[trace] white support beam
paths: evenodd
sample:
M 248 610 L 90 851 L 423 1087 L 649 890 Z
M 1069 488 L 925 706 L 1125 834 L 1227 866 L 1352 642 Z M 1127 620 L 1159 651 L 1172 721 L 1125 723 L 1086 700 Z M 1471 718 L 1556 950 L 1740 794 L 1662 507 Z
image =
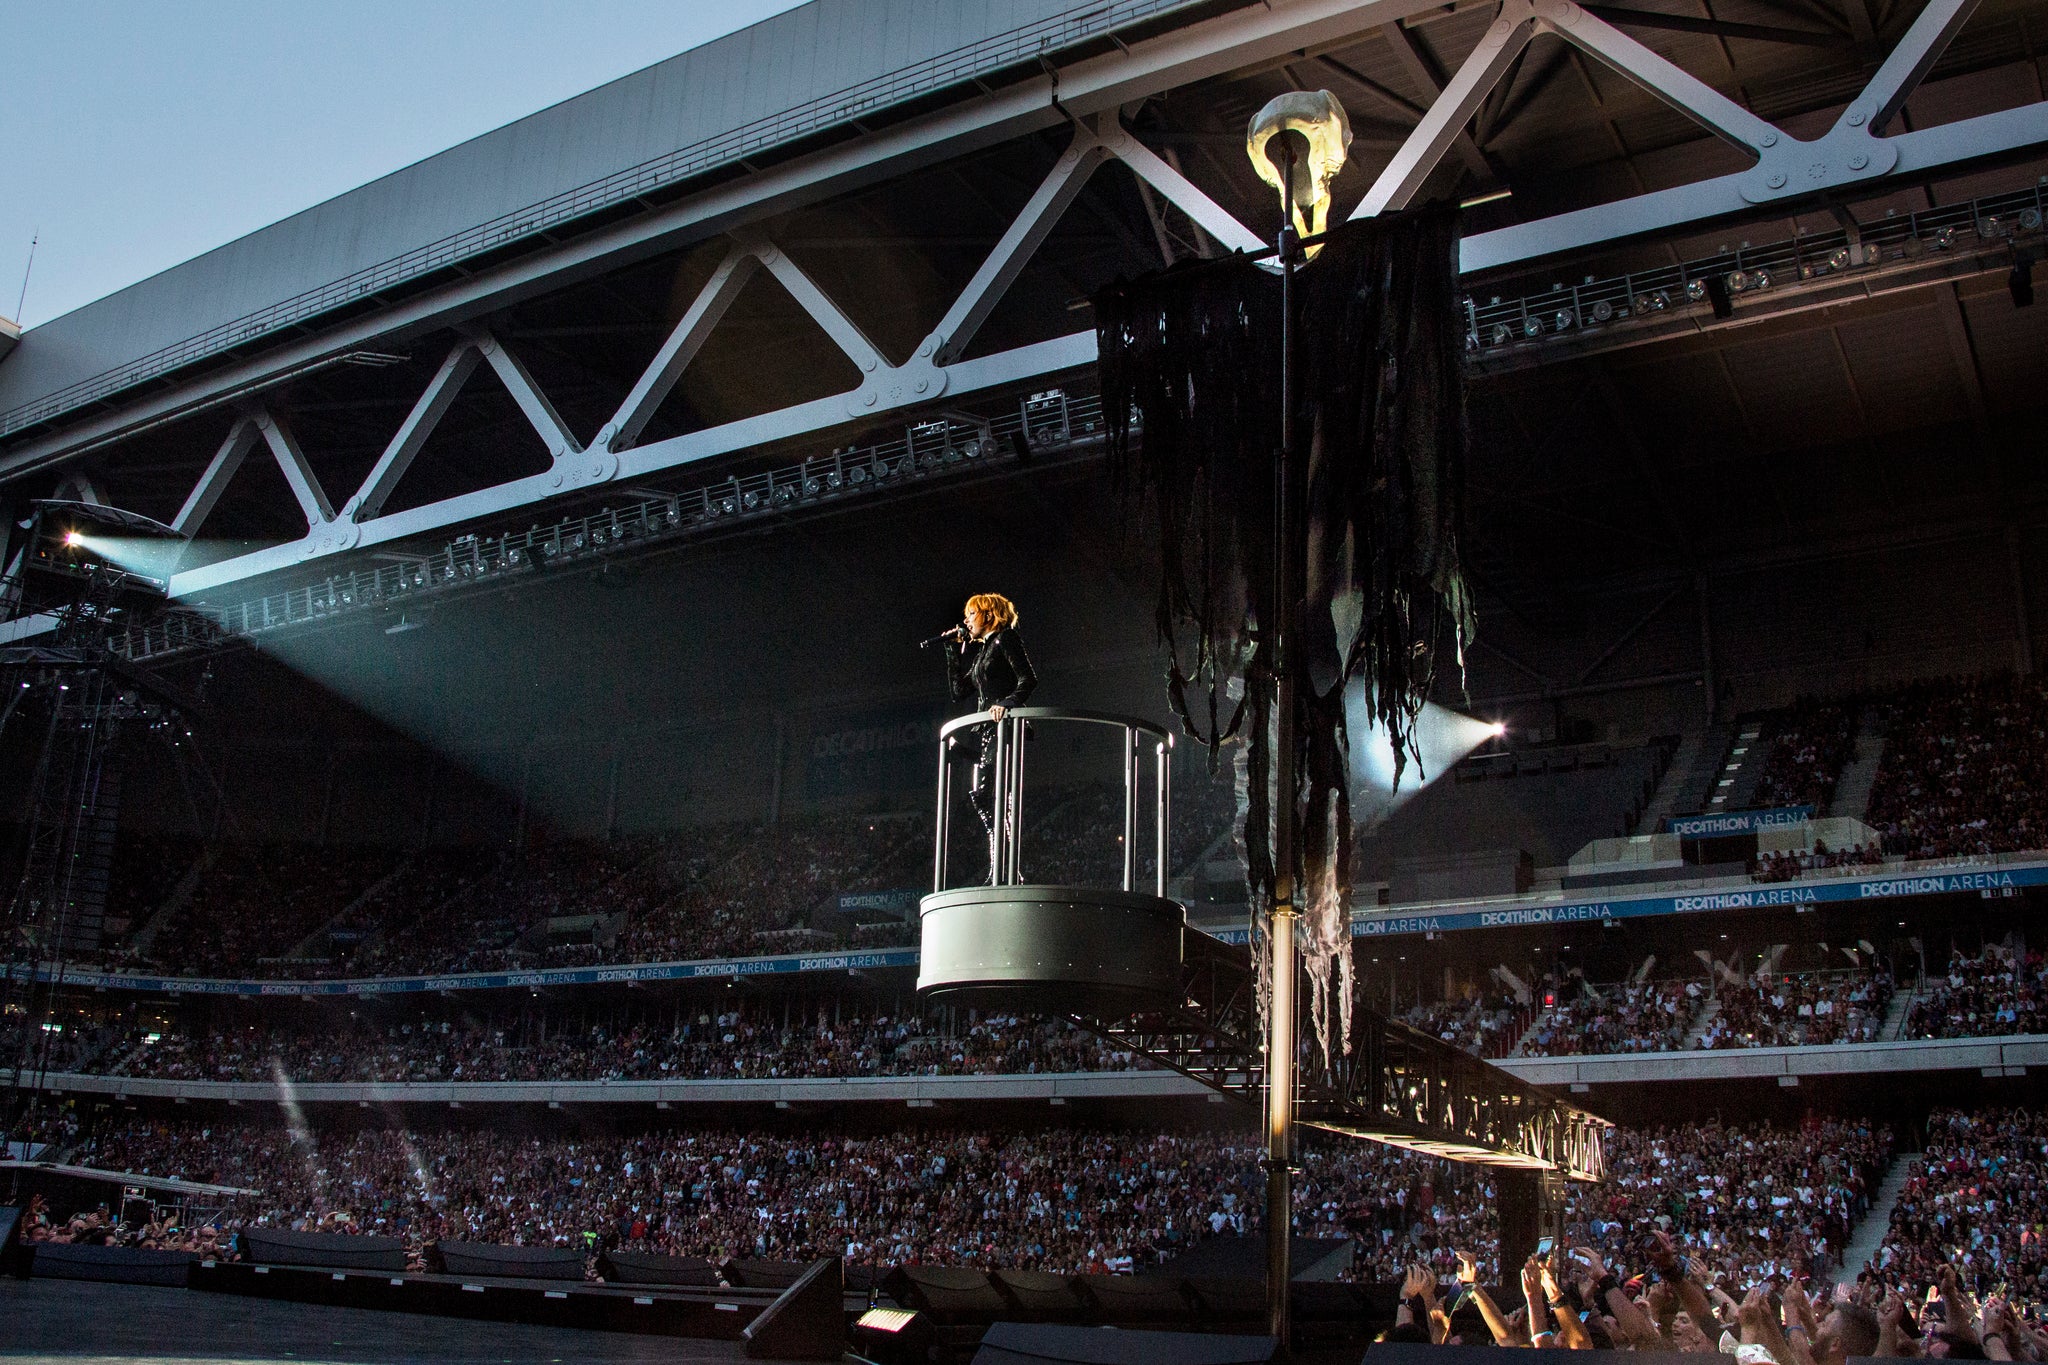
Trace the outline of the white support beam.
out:
M 1492 89 L 1532 38 L 1538 22 L 1531 0 L 1506 0 L 1499 15 L 1350 215 L 1355 220 L 1402 209 L 1411 202 Z
M 1444 93 L 1443 82 L 1426 57 L 1419 36 L 1397 21 L 1383 26 L 1378 30 L 1388 43 L 1397 62 L 1412 82 L 1423 89 L 1426 103 L 1435 103 Z M 1486 180 L 1493 179 L 1494 171 L 1464 123 L 1460 123 L 1449 149 L 1456 152 L 1474 175 Z
M 1841 126 L 1866 127 L 1871 134 L 1882 134 L 1978 6 L 1978 0 L 1930 0 L 1859 97 L 1843 112 Z
M 742 234 L 740 239 L 796 301 L 865 376 L 874 374 L 889 365 L 880 350 L 795 261 L 773 244 L 750 234 Z
M 479 328 L 470 333 L 474 344 L 503 383 L 554 460 L 581 453 L 583 449 L 551 402 L 536 384 L 522 362 L 488 330 Z
M 375 518 L 451 405 L 483 356 L 474 345 L 466 341 L 453 348 L 356 493 L 343 508 L 345 516 L 358 521 Z
M 1541 26 L 1595 58 L 1736 147 L 1760 156 L 1787 136 L 1771 124 L 1571 0 L 1536 0 L 1535 11 Z
M 310 532 L 334 520 L 334 511 L 311 469 L 289 425 L 282 415 L 268 410 L 259 410 L 251 419 L 272 453 L 307 521 Z
M 757 269 L 760 259 L 742 246 L 732 247 L 683 315 L 594 444 L 617 452 L 631 447 Z
M 236 420 L 228 435 L 211 460 L 171 524 L 174 530 L 187 537 L 194 537 L 260 436 L 252 420 L 244 417 Z
M 1101 144 L 1139 176 L 1227 248 L 1258 252 L 1267 244 L 1188 179 L 1129 133 L 1112 113 L 1098 116 L 1094 129 Z
M 55 496 L 60 500 L 72 498 L 87 503 L 105 506 L 111 505 L 91 476 L 83 470 L 73 470 L 67 474 L 56 490 Z
M 844 424 L 850 416 L 846 395 L 838 395 L 633 448 L 616 455 L 616 477 L 627 481 Z M 533 505 L 562 494 L 564 485 L 552 473 L 543 473 L 369 520 L 355 527 L 348 545 L 365 549 L 438 532 Z M 948 398 L 1011 387 L 1092 364 L 1095 354 L 1094 335 L 1090 330 L 936 369 Z M 299 565 L 327 550 L 328 541 L 309 536 L 305 541 L 275 546 L 180 573 L 171 579 L 172 596 L 191 599 L 227 585 Z M 879 416 L 928 399 L 906 384 L 900 397 L 881 400 L 861 417 Z
M 987 318 L 1109 153 L 1088 131 L 1077 129 L 1073 140 L 1007 229 L 936 327 L 929 341 L 937 364 L 944 365 L 964 351 Z

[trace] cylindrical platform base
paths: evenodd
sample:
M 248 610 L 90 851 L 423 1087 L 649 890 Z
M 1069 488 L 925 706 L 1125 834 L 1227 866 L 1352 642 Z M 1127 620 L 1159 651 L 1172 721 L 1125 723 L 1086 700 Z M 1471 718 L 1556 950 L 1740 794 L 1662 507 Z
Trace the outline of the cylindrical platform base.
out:
M 921 900 L 920 995 L 959 997 L 960 1002 L 1046 1011 L 1099 1010 L 1125 1011 L 1173 1005 L 1180 994 L 1185 911 L 1177 902 L 1151 895 L 1119 890 L 1034 885 L 965 887 L 928 895 Z

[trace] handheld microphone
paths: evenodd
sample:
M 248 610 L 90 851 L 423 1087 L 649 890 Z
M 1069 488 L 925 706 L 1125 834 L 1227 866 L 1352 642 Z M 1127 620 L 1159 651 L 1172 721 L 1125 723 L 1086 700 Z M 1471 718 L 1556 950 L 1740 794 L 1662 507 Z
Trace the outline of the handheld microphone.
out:
M 922 650 L 940 646 L 963 637 L 965 630 L 964 625 L 954 627 L 920 643 L 918 647 Z

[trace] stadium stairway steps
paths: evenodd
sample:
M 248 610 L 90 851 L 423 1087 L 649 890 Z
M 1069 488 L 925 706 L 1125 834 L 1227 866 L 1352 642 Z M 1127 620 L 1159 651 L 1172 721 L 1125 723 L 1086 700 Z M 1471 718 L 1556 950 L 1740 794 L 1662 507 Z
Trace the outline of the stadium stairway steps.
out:
M 153 950 L 154 939 L 163 927 L 189 904 L 206 872 L 211 869 L 216 860 L 216 850 L 208 848 L 194 863 L 131 939 L 131 945 L 138 954 L 146 956 Z
M 1711 998 L 1704 1006 L 1681 1042 L 1681 1051 L 1697 1051 L 1698 1042 L 1720 1013 L 1720 1003 L 1718 998 Z
M 1872 789 L 1886 746 L 1885 737 L 1875 717 L 1866 714 L 1861 720 L 1855 739 L 1855 756 L 1843 770 L 1826 814 L 1863 820 L 1867 812 Z
M 1684 807 L 1699 784 L 1701 764 L 1710 760 L 1703 757 L 1709 747 L 1707 732 L 1691 731 L 1682 735 L 1662 778 L 1645 808 L 1637 827 L 1640 833 L 1655 833 L 1662 827 L 1663 820 L 1673 815 L 1689 813 Z
M 1737 810 L 1748 809 L 1765 767 L 1770 744 L 1764 738 L 1764 726 L 1761 720 L 1749 719 L 1738 723 L 1730 740 L 1723 749 L 1720 764 L 1708 776 L 1700 807 L 1704 810 Z
M 287 956 L 295 960 L 316 956 L 325 958 L 329 953 L 328 938 L 333 927 L 375 896 L 382 893 L 387 887 L 412 868 L 416 860 L 406 857 L 397 867 L 374 882 L 345 906 L 290 948 Z
M 1842 1273 L 1844 1279 L 1853 1279 L 1879 1250 L 1889 1229 L 1891 1215 L 1921 1154 L 1917 1153 L 1896 1153 L 1891 1165 L 1873 1197 L 1871 1208 L 1852 1234 L 1843 1254 Z
M 1880 1041 L 1897 1041 L 1903 1038 L 1905 1027 L 1913 1004 L 1920 996 L 1925 985 L 1924 979 L 1916 979 L 1911 985 L 1895 991 L 1879 1027 L 1877 1036 Z

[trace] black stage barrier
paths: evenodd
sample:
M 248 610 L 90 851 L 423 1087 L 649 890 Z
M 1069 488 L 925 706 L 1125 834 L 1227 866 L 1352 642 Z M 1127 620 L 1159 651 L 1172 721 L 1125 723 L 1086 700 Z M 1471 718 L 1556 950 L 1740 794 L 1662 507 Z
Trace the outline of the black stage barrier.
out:
M 579 1248 L 509 1246 L 496 1244 L 441 1241 L 436 1248 L 443 1266 L 449 1275 L 580 1282 L 585 1280 L 586 1254 Z
M 242 1259 L 257 1264 L 331 1269 L 403 1272 L 406 1268 L 405 1244 L 397 1238 L 361 1235 L 305 1233 L 279 1229 L 246 1228 L 237 1234 Z
M 20 1243 L 22 1208 L 14 1205 L 0 1206 L 0 1273 L 12 1274 L 20 1278 L 27 1278 L 29 1253 Z
M 750 1258 L 746 1259 L 729 1259 L 720 1268 L 726 1282 L 732 1285 L 750 1288 L 786 1289 L 793 1284 L 811 1268 L 811 1262 L 790 1262 Z
M 630 1288 L 556 1282 L 313 1269 L 293 1266 L 255 1266 L 226 1262 L 200 1263 L 191 1269 L 190 1287 L 195 1290 L 277 1300 L 482 1320 L 733 1341 L 775 1298 L 767 1290 Z
M 1259 1365 L 1277 1359 L 1277 1341 L 1274 1337 L 1165 1332 L 1042 1324 L 999 1322 L 989 1328 L 971 1365 L 1048 1365 L 1049 1361 L 1078 1365 L 1150 1365 L 1170 1361 L 1177 1365 Z
M 192 1266 L 200 1259 L 195 1253 L 81 1244 L 41 1243 L 32 1248 L 31 1275 L 36 1278 L 98 1281 L 114 1283 L 186 1287 Z
M 841 1259 L 834 1257 L 814 1263 L 741 1332 L 749 1359 L 820 1361 L 839 1361 L 849 1339 Z
M 721 1283 L 717 1267 L 705 1258 L 694 1256 L 677 1256 L 609 1250 L 599 1257 L 599 1273 L 611 1284 L 692 1287 L 711 1287 Z

